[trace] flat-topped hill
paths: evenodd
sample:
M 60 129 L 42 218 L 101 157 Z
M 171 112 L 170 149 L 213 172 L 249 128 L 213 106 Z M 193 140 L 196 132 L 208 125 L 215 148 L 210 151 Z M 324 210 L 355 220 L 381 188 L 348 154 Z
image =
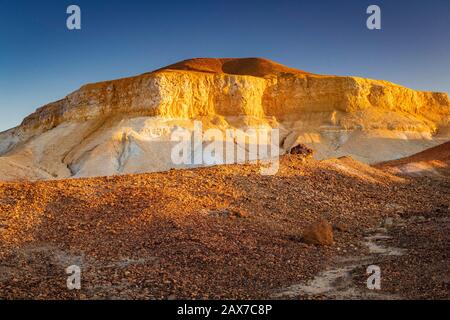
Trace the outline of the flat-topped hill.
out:
M 192 121 L 201 121 L 204 128 L 245 130 L 260 127 L 279 129 L 281 154 L 300 144 L 304 144 L 313 149 L 318 160 L 333 157 L 349 156 L 366 163 L 375 163 L 405 157 L 450 140 L 450 101 L 447 94 L 417 91 L 386 81 L 344 76 L 318 75 L 287 67 L 272 61 L 260 58 L 200 58 L 182 61 L 154 71 L 137 76 L 85 85 L 63 99 L 43 106 L 25 118 L 20 126 L 0 134 L 0 180 L 45 179 L 110 175 L 168 170 L 174 167 L 170 154 L 174 144 L 170 139 L 170 132 L 182 126 L 192 131 Z M 155 132 L 166 132 L 155 137 Z

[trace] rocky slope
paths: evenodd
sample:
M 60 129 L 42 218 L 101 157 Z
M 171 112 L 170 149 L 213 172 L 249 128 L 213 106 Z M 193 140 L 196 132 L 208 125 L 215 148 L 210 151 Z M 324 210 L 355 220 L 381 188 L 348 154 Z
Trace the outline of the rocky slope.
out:
M 181 62 L 156 71 L 129 78 L 86 85 L 61 100 L 42 107 L 26 118 L 20 126 L 0 134 L 0 180 L 41 179 L 96 176 L 168 170 L 177 166 L 172 163 L 170 153 L 174 145 L 170 140 L 170 133 L 178 127 L 192 128 L 192 119 L 203 121 L 203 129 L 216 128 L 223 130 L 230 128 L 246 129 L 250 127 L 280 128 L 280 149 L 283 153 L 301 142 L 313 148 L 318 159 L 349 155 L 368 164 L 407 156 L 448 140 L 450 136 L 450 100 L 445 93 L 419 92 L 384 81 L 347 77 L 317 75 L 289 68 L 265 59 L 245 59 L 194 59 Z
M 396 174 L 418 176 L 428 176 L 433 175 L 450 177 L 450 142 L 448 142 L 443 144 L 426 150 L 417 154 L 408 157 L 382 163 L 378 164 L 376 167 L 390 172 Z

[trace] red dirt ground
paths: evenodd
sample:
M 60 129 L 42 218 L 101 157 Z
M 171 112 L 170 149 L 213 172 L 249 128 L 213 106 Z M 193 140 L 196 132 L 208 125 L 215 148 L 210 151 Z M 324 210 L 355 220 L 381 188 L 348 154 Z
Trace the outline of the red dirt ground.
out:
M 430 223 L 429 241 L 424 242 L 421 235 L 416 238 L 413 226 L 409 230 L 407 242 L 412 255 L 417 247 L 422 248 L 413 260 L 415 266 L 403 277 L 395 276 L 397 259 L 385 266 L 387 270 L 385 288 L 411 298 L 432 297 L 449 298 L 445 280 L 438 271 L 429 269 L 430 265 L 450 265 L 450 254 L 433 245 L 450 241 L 449 236 L 434 217 L 434 211 L 447 218 L 450 213 L 449 180 L 421 178 L 399 178 L 348 159 L 325 161 L 303 160 L 294 154 L 282 157 L 278 174 L 273 176 L 260 176 L 259 166 L 247 164 L 101 178 L 15 183 L 0 183 L 0 299 L 105 299 L 128 298 L 134 299 L 223 298 L 259 299 L 272 297 L 281 288 L 310 280 L 319 272 L 330 266 L 338 256 L 361 256 L 365 251 L 361 241 L 368 229 L 379 226 L 387 216 L 419 214 Z M 304 244 L 302 234 L 309 225 L 323 218 L 333 225 L 340 224 L 334 235 L 335 245 L 324 247 Z M 82 268 L 82 290 L 67 291 L 65 268 L 74 263 Z

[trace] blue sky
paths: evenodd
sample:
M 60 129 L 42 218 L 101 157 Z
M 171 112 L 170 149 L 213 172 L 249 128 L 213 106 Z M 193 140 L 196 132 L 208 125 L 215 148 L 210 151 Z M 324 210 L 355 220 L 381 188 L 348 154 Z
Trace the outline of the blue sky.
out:
M 265 57 L 290 66 L 316 73 L 360 76 L 388 80 L 416 89 L 450 92 L 450 0 L 394 0 L 382 1 L 348 0 L 344 1 L 242 0 L 173 1 L 61 0 L 46 1 L 0 0 L 0 131 L 16 126 L 27 115 L 46 103 L 60 99 L 86 83 L 118 78 L 143 73 L 177 61 L 194 57 Z M 69 31 L 66 27 L 66 8 L 72 4 L 80 5 L 82 13 L 82 31 Z M 372 4 L 380 5 L 382 12 L 382 31 L 371 31 L 366 28 L 366 8 Z

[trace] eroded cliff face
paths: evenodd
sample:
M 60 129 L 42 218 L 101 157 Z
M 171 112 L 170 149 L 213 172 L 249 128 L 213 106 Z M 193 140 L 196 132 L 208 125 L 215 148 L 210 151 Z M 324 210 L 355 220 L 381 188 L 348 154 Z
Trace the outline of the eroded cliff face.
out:
M 39 109 L 24 120 L 22 124 L 24 128 L 39 128 L 49 129 L 68 121 L 80 121 L 118 114 L 124 115 L 159 116 L 170 118 L 196 118 L 206 116 L 249 116 L 261 118 L 274 117 L 281 120 L 298 118 L 299 120 L 308 113 L 334 113 L 333 119 L 324 119 L 351 130 L 354 126 L 396 128 L 401 125 L 389 116 L 378 124 L 370 124 L 377 117 L 383 117 L 383 114 L 392 112 L 410 119 L 409 127 L 397 129 L 435 130 L 439 127 L 449 125 L 450 101 L 446 93 L 419 92 L 387 82 L 351 77 L 304 75 L 287 74 L 280 77 L 274 76 L 260 77 L 168 70 L 165 70 L 135 77 L 87 85 L 62 100 L 52 103 Z M 346 121 L 358 112 L 366 112 L 370 119 L 356 118 L 354 123 Z
M 147 74 L 118 80 L 86 85 L 62 100 L 46 105 L 27 117 L 19 127 L 0 134 L 0 179 L 43 178 L 61 178 L 75 176 L 89 176 L 164 170 L 171 168 L 170 155 L 171 143 L 167 134 L 155 138 L 152 132 L 162 126 L 172 128 L 179 126 L 187 119 L 201 120 L 206 128 L 246 128 L 257 125 L 280 128 L 280 144 L 283 153 L 299 143 L 304 143 L 315 149 L 318 158 L 348 155 L 369 163 L 389 160 L 410 155 L 449 139 L 450 115 L 450 101 L 446 93 L 419 92 L 387 82 L 353 77 L 323 76 L 296 70 L 262 59 L 193 59 Z

